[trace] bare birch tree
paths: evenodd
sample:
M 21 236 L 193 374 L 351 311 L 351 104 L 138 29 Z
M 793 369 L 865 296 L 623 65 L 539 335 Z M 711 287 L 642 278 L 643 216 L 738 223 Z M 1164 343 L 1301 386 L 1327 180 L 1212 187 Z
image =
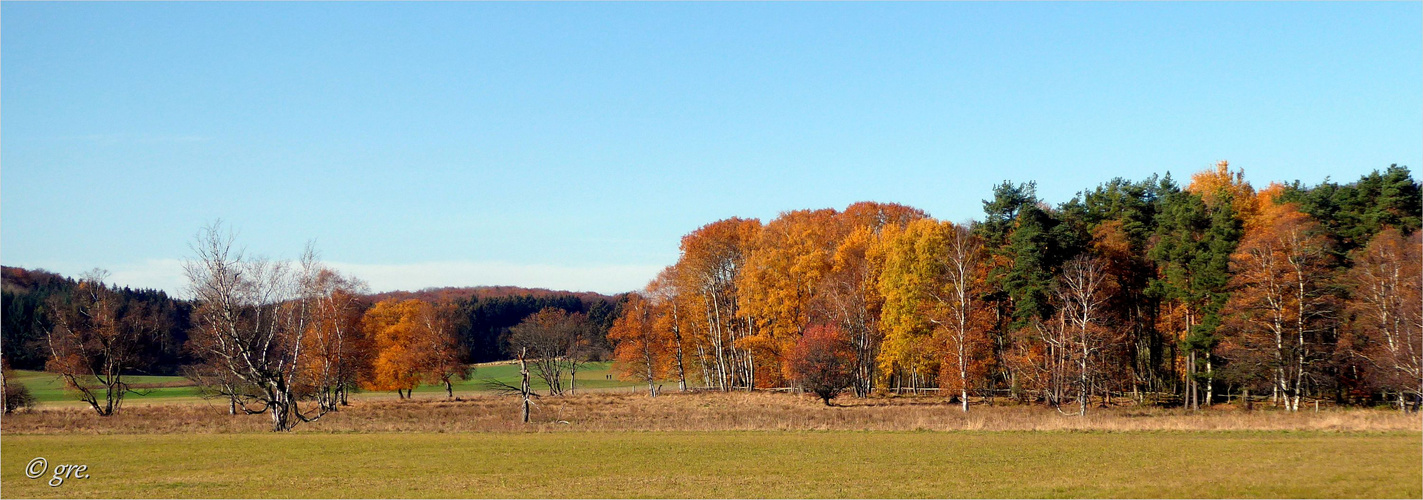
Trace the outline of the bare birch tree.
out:
M 581 349 L 585 339 L 586 322 L 585 316 L 579 313 L 569 314 L 559 308 L 545 308 L 514 327 L 510 330 L 509 343 L 513 348 L 532 354 L 533 371 L 548 385 L 550 395 L 561 395 L 565 393 L 563 374 L 567 372 L 576 377 L 576 365 L 581 362 Z M 573 389 L 570 383 L 569 392 Z
M 298 403 L 297 385 L 301 377 L 304 337 L 311 316 L 310 303 L 301 296 L 301 285 L 316 269 L 314 255 L 309 251 L 297 270 L 286 262 L 250 258 L 234 247 L 234 237 L 218 222 L 203 228 L 192 246 L 195 256 L 184 265 L 191 295 L 196 304 L 194 330 L 190 339 L 194 350 L 212 367 L 231 377 L 230 398 L 246 413 L 269 413 L 274 431 L 290 430 L 299 422 L 309 422 L 321 417 L 327 410 L 319 406 L 314 414 L 303 413 Z
M 1104 264 L 1099 258 L 1080 256 L 1065 264 L 1055 290 L 1068 328 L 1066 339 L 1071 343 L 1071 358 L 1076 368 L 1079 415 L 1086 415 L 1090 387 L 1096 373 L 1096 358 L 1116 340 L 1111 327 L 1105 324 L 1104 310 L 1109 298 L 1108 279 Z

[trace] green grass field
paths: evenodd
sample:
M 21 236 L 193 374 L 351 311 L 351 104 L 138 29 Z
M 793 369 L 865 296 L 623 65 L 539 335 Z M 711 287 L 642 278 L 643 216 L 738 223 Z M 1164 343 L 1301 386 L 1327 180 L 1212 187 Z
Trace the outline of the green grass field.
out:
M 156 387 L 139 389 L 143 392 L 126 395 L 126 400 L 131 401 L 183 398 L 194 398 L 199 396 L 199 391 L 184 378 L 173 376 L 149 376 L 131 375 L 123 378 L 130 385 L 184 385 L 175 387 Z M 65 389 L 62 381 L 57 375 L 45 372 L 21 370 L 15 370 L 13 378 L 7 382 L 18 382 L 28 387 L 32 394 L 40 403 L 71 402 L 79 403 L 76 396 Z
M 147 376 L 131 375 L 124 378 L 129 384 L 137 386 L 165 386 L 142 388 L 141 392 L 128 394 L 125 398 L 125 404 L 165 403 L 199 399 L 201 392 L 185 378 L 177 376 Z M 66 390 L 60 378 L 54 374 L 36 371 L 16 370 L 12 381 L 26 385 L 40 403 L 68 405 L 81 404 L 73 393 Z M 457 381 L 454 385 L 455 395 L 486 392 L 484 381 L 490 378 L 517 386 L 521 377 L 517 364 L 489 364 L 477 367 L 469 380 Z M 584 364 L 578 373 L 577 388 L 600 390 L 637 387 L 639 382 L 620 380 L 611 371 L 611 362 L 593 362 Z M 443 395 L 445 391 L 444 385 L 422 385 L 414 392 L 428 396 Z M 547 385 L 531 373 L 531 383 L 536 391 L 547 392 Z M 394 392 L 362 393 L 355 394 L 357 398 L 374 396 L 379 397 L 393 396 Z
M 75 436 L 5 435 L 1 478 L 8 497 L 886 497 L 1420 497 L 1420 450 L 1418 433 L 1215 432 L 1083 433 L 1053 432 L 657 432 L 569 433 L 131 435 Z M 41 479 L 26 479 L 23 466 L 37 456 L 51 464 L 86 464 L 91 477 L 51 488 Z
M 519 385 L 521 377 L 517 363 L 479 365 L 469 380 L 459 381 L 454 384 L 454 389 L 457 394 L 463 392 L 484 392 L 483 381 L 491 378 L 515 386 Z M 592 362 L 581 365 L 577 375 L 577 389 L 600 389 L 633 387 L 640 384 L 635 381 L 620 380 L 611 370 L 611 362 Z M 531 384 L 535 391 L 547 393 L 548 386 L 531 369 Z M 442 385 L 423 385 L 414 392 L 445 392 Z M 567 386 L 567 379 L 563 385 Z
M 1416 430 L 1417 418 L 1368 410 L 1298 414 L 1220 410 L 1201 414 L 1128 408 L 1102 410 L 1086 421 L 1036 407 L 980 407 L 973 415 L 984 420 L 977 427 L 946 402 L 915 398 L 848 400 L 835 407 L 785 393 L 703 393 L 646 398 L 639 383 L 609 379 L 606 362 L 580 369 L 580 396 L 541 399 L 534 425 L 516 422 L 514 399 L 485 395 L 445 402 L 442 386 L 421 387 L 416 401 L 395 401 L 392 393 L 361 393 L 361 402 L 292 433 L 266 433 L 265 415 L 230 416 L 210 403 L 197 404 L 196 389 L 176 377 L 134 377 L 131 383 L 162 385 L 128 401 L 140 405 L 108 418 L 81 409 L 52 374 L 21 371 L 14 380 L 26 384 L 50 408 L 8 416 L 0 452 L 3 497 L 1028 497 L 1423 497 L 1423 436 Z M 57 488 L 25 476 L 25 465 L 44 456 L 51 472 L 57 464 L 87 465 L 88 479 L 69 479 Z M 456 394 L 479 395 L 486 377 L 517 384 L 516 365 L 486 365 L 456 387 Z M 815 428 L 942 429 L 938 431 L 858 430 L 803 431 Z M 1019 431 L 958 430 L 954 428 L 1036 429 Z M 1297 430 L 1264 431 L 1276 425 Z

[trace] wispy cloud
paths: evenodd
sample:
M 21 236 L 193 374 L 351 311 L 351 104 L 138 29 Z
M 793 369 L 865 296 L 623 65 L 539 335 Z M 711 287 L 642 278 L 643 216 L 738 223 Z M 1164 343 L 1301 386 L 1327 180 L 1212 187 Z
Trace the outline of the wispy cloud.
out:
M 416 290 L 432 287 L 453 287 L 495 285 L 506 285 L 576 291 L 590 291 L 609 294 L 636 290 L 646 285 L 662 267 L 657 265 L 605 265 L 571 266 L 539 265 L 476 261 L 440 261 L 406 264 L 366 264 L 331 262 L 327 264 L 366 281 L 373 291 Z M 107 268 L 110 273 L 109 282 L 120 286 L 161 289 L 174 296 L 185 296 L 186 280 L 183 274 L 183 261 L 178 259 L 152 259 L 140 263 L 117 265 Z M 43 268 L 73 277 L 88 269 L 75 266 L 57 265 Z
M 183 271 L 183 261 L 178 259 L 153 259 L 140 263 L 115 266 L 107 270 L 111 273 L 108 282 L 120 286 L 127 286 L 133 288 L 150 288 L 163 290 L 170 295 L 180 297 L 184 296 L 187 284 Z M 72 276 L 78 273 L 73 274 L 57 269 L 50 270 Z
M 82 137 L 85 140 L 106 145 L 132 144 L 145 145 L 171 143 L 194 143 L 211 141 L 210 137 L 195 135 L 136 134 L 96 134 Z
M 407 264 L 370 264 L 330 263 L 331 266 L 367 281 L 374 291 L 398 290 L 416 290 L 429 287 L 496 285 L 512 285 L 560 290 L 618 293 L 638 289 L 646 285 L 663 267 L 656 265 L 612 265 L 566 266 L 517 264 L 501 262 L 445 261 Z
M 20 136 L 16 138 L 23 141 L 56 142 L 71 143 L 75 142 L 106 146 L 143 145 L 176 144 L 185 144 L 207 142 L 212 141 L 213 137 L 189 134 L 141 134 L 119 133 L 54 136 Z

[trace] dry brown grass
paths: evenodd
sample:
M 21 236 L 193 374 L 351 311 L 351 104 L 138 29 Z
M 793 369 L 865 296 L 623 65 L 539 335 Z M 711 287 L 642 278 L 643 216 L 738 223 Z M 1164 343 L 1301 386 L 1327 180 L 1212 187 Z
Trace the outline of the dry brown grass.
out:
M 1380 410 L 1331 408 L 1292 414 L 1266 408 L 1248 412 L 1227 406 L 1194 413 L 1187 410 L 1129 406 L 1091 409 L 1086 417 L 1062 414 L 1051 408 L 1033 405 L 974 406 L 967 415 L 945 399 L 931 397 L 843 398 L 836 407 L 827 407 L 811 397 L 769 393 L 727 393 L 665 394 L 656 398 L 624 392 L 540 398 L 533 425 L 519 423 L 516 398 L 480 395 L 460 401 L 421 399 L 412 401 L 362 400 L 317 422 L 299 425 L 297 432 L 337 433 L 352 432 L 492 432 L 801 430 L 950 431 L 973 430 L 998 431 L 1306 431 L 1423 431 L 1421 417 Z M 4 434 L 107 434 L 236 433 L 267 432 L 270 419 L 264 415 L 228 416 L 226 406 L 202 402 L 128 407 L 115 417 L 99 417 L 83 408 L 48 408 L 6 416 L 0 426 Z

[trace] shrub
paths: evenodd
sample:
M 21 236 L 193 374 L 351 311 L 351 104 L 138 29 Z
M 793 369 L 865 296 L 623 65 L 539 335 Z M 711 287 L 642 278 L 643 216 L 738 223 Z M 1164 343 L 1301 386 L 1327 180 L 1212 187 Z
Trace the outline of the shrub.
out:
M 818 395 L 829 407 L 831 399 L 835 398 L 841 390 L 852 382 L 851 361 L 853 354 L 846 336 L 837 327 L 817 325 L 809 328 L 797 344 L 789 361 L 792 373 L 804 389 Z

